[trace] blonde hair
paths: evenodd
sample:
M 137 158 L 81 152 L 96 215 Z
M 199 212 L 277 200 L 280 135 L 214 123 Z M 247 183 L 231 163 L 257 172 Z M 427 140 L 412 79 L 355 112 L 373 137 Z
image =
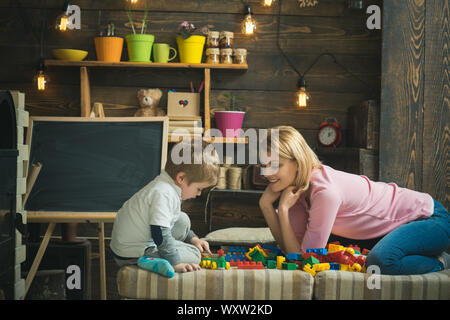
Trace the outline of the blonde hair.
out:
M 296 162 L 298 167 L 295 182 L 296 187 L 301 190 L 301 193 L 307 191 L 310 185 L 310 179 L 313 169 L 321 169 L 322 165 L 316 154 L 314 152 L 309 146 L 301 134 L 294 128 L 290 126 L 278 126 L 268 130 L 267 143 L 267 152 L 270 153 L 270 150 L 276 150 L 277 147 L 279 157 Z M 278 137 L 276 134 L 272 134 L 274 130 L 278 130 Z
M 213 145 L 201 141 L 201 148 L 198 148 L 200 143 L 198 140 L 195 144 L 193 140 L 183 139 L 182 141 L 174 145 L 169 154 L 165 167 L 165 171 L 175 180 L 178 173 L 182 172 L 186 174 L 186 177 L 189 184 L 196 182 L 207 182 L 214 186 L 217 182 L 219 173 L 219 166 L 220 162 L 219 157 Z M 175 147 L 179 150 L 183 150 L 183 158 L 186 162 L 182 161 L 180 164 L 180 159 L 174 160 L 174 156 L 179 156 L 171 154 Z M 184 152 L 189 152 L 189 155 L 185 155 Z

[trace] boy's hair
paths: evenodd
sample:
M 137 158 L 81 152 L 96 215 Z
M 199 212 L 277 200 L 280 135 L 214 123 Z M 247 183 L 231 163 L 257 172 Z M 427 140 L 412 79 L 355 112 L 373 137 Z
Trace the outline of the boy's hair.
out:
M 165 167 L 165 171 L 175 180 L 178 173 L 181 172 L 185 173 L 189 184 L 196 182 L 207 182 L 214 186 L 217 182 L 219 173 L 219 166 L 220 162 L 218 154 L 212 144 L 209 144 L 203 141 L 196 141 L 187 139 L 183 139 L 182 141 L 174 145 L 169 154 Z
M 294 128 L 290 126 L 278 126 L 268 130 L 267 143 L 267 151 L 269 154 L 271 150 L 276 150 L 278 145 L 278 153 L 279 157 L 290 160 L 295 161 L 298 166 L 295 182 L 296 187 L 301 190 L 302 193 L 308 190 L 310 183 L 310 179 L 313 169 L 321 169 L 322 165 L 316 154 L 314 152 L 309 146 L 301 134 Z M 278 137 L 276 134 L 272 134 L 273 130 L 278 130 Z

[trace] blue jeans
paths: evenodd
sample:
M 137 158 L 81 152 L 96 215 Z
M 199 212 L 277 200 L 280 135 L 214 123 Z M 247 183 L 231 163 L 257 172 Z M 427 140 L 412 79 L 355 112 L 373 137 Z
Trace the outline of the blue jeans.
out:
M 381 274 L 396 275 L 400 275 L 421 274 L 443 270 L 444 266 L 437 258 L 440 254 L 446 250 L 449 245 L 450 225 L 450 216 L 448 211 L 438 202 L 434 200 L 434 210 L 433 215 L 428 218 L 412 221 L 401 226 L 386 235 L 375 245 L 367 256 L 366 267 L 370 265 L 376 265 L 380 268 Z

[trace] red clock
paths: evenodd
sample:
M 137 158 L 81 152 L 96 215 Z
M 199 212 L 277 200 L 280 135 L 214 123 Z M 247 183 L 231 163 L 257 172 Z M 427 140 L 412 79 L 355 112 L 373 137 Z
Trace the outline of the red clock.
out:
M 340 143 L 342 139 L 342 134 L 341 127 L 337 121 L 338 120 L 334 119 L 328 119 L 320 124 L 318 133 L 318 137 L 319 143 L 323 146 L 328 147 L 332 146 L 337 147 Z

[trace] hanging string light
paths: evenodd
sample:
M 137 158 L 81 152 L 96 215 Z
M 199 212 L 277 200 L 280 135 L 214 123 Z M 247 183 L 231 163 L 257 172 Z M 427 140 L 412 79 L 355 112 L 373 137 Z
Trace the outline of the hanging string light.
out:
M 271 7 L 272 5 L 275 1 L 276 0 L 263 0 L 261 1 L 263 6 L 266 7 Z
M 241 30 L 243 34 L 248 35 L 253 35 L 256 29 L 256 21 L 253 16 L 251 12 L 250 6 L 247 6 L 246 10 L 246 14 L 241 24 Z
M 68 21 L 69 18 L 67 14 L 68 9 L 69 5 L 69 0 L 65 0 L 62 10 L 62 12 L 57 18 L 56 26 L 55 26 L 57 30 L 64 31 L 68 30 L 67 29 Z

